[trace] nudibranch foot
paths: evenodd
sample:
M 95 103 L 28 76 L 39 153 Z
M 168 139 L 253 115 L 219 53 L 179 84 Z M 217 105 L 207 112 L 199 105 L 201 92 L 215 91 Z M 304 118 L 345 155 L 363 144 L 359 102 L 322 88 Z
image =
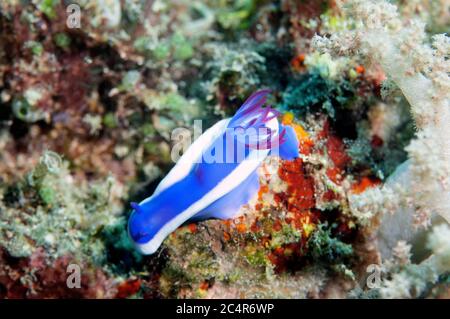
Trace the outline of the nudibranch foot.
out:
M 193 222 L 212 218 L 225 219 L 229 219 L 237 217 L 241 207 L 250 201 L 256 194 L 259 188 L 259 177 L 256 171 L 254 172 L 236 188 L 236 191 L 228 193 L 201 211 L 190 220 Z

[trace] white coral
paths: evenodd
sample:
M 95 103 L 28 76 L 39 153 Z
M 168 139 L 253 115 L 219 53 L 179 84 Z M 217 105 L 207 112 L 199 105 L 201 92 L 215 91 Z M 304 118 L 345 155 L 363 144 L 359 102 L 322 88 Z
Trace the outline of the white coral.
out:
M 428 226 L 432 212 L 438 212 L 450 223 L 450 107 L 449 103 L 450 93 L 449 63 L 450 42 L 448 37 L 444 35 L 433 36 L 433 47 L 425 43 L 426 35 L 423 22 L 412 19 L 402 21 L 399 17 L 396 7 L 386 1 L 362 0 L 350 0 L 344 10 L 354 21 L 355 29 L 336 34 L 328 38 L 316 36 L 312 43 L 320 50 L 335 53 L 352 53 L 357 51 L 377 61 L 389 77 L 400 89 L 410 104 L 418 132 L 417 137 L 407 148 L 410 157 L 411 185 L 410 194 L 417 212 L 415 218 L 416 225 Z
M 385 298 L 407 298 L 420 296 L 426 288 L 428 283 L 435 283 L 439 276 L 450 271 L 450 228 L 447 224 L 443 224 L 434 227 L 431 233 L 428 237 L 428 247 L 434 252 L 429 258 L 418 265 L 413 264 L 409 264 L 401 271 L 393 274 L 390 280 L 384 280 L 380 292 L 381 296 Z
M 402 266 L 406 265 L 410 263 L 411 253 L 411 245 L 410 245 L 405 241 L 402 240 L 397 242 L 397 244 L 393 249 L 393 255 L 397 264 Z
M 408 278 L 404 273 L 400 273 L 394 275 L 392 279 L 383 282 L 383 287 L 380 288 L 380 294 L 385 298 L 393 299 L 396 298 L 410 298 L 411 296 L 410 292 L 411 286 L 410 280 Z
M 428 247 L 433 251 L 434 255 L 434 262 L 435 268 L 439 270 L 441 273 L 450 271 L 450 227 L 445 224 L 434 227 L 428 241 Z

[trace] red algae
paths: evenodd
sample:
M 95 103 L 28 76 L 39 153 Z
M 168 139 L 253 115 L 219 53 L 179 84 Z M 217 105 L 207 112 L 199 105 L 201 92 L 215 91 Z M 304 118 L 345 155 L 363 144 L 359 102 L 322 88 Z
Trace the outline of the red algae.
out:
M 381 182 L 380 180 L 376 178 L 366 177 L 362 177 L 361 179 L 352 185 L 351 190 L 353 194 L 359 194 L 363 193 L 366 189 L 379 185 Z
M 122 299 L 127 298 L 134 295 L 140 291 L 142 282 L 138 279 L 130 279 L 121 283 L 117 288 L 117 293 L 115 297 L 119 299 Z
M 280 178 L 287 183 L 288 187 L 287 192 L 277 194 L 281 202 L 286 206 L 288 211 L 298 211 L 311 209 L 315 206 L 314 187 L 314 180 L 310 177 L 306 176 L 303 166 L 303 163 L 301 159 L 296 159 L 292 161 L 284 161 L 278 171 Z
M 304 63 L 306 56 L 304 53 L 298 55 L 291 60 L 291 65 L 294 70 L 298 72 L 302 72 L 306 70 L 306 67 Z
M 345 150 L 345 147 L 343 142 L 342 139 L 332 135 L 329 135 L 326 144 L 327 149 L 327 153 L 330 158 L 333 162 L 335 166 L 336 167 L 340 168 L 344 168 L 346 164 L 348 164 L 350 160 L 350 158 L 347 154 Z
M 191 233 L 197 233 L 198 229 L 197 228 L 197 224 L 193 223 L 192 223 L 188 225 L 188 228 Z

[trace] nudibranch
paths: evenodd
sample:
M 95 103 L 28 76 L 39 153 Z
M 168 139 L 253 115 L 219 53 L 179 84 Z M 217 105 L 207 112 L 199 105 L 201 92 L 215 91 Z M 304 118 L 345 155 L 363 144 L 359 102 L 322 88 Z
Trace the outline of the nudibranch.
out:
M 232 118 L 221 120 L 202 134 L 186 151 L 168 174 L 157 187 L 152 196 L 139 203 L 130 203 L 133 209 L 128 224 L 128 232 L 137 249 L 144 254 L 153 254 L 168 235 L 184 223 L 214 218 L 227 219 L 235 217 L 241 206 L 247 203 L 259 190 L 259 180 L 257 169 L 268 155 L 277 155 L 284 159 L 293 159 L 299 156 L 299 142 L 292 127 L 281 124 L 278 119 L 279 112 L 269 106 L 265 106 L 269 90 L 260 90 L 250 96 Z

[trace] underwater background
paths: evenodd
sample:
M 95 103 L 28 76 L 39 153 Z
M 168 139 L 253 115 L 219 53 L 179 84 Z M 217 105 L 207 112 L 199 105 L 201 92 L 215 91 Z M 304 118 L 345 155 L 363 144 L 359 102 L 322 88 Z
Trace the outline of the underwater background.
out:
M 8 0 L 0 2 L 0 298 L 450 298 L 450 101 L 449 57 L 450 3 L 445 0 L 341 0 L 105 0 L 89 1 L 31 0 Z M 258 170 L 260 189 L 235 219 L 213 219 L 184 225 L 168 236 L 155 254 L 144 256 L 137 251 L 127 234 L 127 222 L 131 212 L 130 202 L 140 202 L 150 195 L 172 167 L 173 133 L 178 127 L 193 131 L 194 120 L 202 120 L 203 130 L 234 114 L 253 92 L 269 88 L 269 104 L 281 113 L 278 120 L 295 131 L 301 156 L 293 161 L 270 156 Z

